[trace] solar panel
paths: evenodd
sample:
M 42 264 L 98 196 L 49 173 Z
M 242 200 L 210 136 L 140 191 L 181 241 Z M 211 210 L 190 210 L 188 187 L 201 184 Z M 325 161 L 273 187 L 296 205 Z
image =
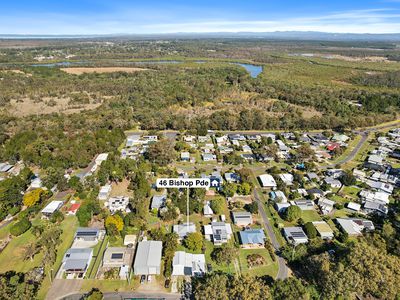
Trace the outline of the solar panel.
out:
M 114 253 L 111 255 L 111 259 L 122 259 L 123 257 L 123 253 Z
M 80 236 L 96 236 L 97 234 L 97 232 L 95 231 L 81 231 L 83 232 L 78 232 L 77 235 Z
M 306 235 L 301 232 L 293 232 L 290 234 L 294 237 L 306 237 L 304 236 Z

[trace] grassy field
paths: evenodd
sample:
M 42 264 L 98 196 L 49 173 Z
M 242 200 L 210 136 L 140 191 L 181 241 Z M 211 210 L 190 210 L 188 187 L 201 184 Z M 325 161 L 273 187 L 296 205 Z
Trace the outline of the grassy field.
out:
M 61 229 L 62 227 L 63 232 L 60 238 L 61 244 L 57 248 L 57 258 L 55 264 L 51 267 L 47 267 L 45 272 L 46 276 L 43 281 L 37 297 L 39 299 L 44 299 L 46 295 L 48 290 L 50 289 L 51 283 L 50 279 L 48 275 L 51 269 L 53 269 L 53 276 L 54 276 L 62 264 L 62 260 L 65 252 L 69 249 L 73 241 L 74 235 L 78 224 L 77 220 L 75 216 L 67 216 L 61 224 Z
M 316 210 L 305 210 L 307 211 L 303 211 L 302 210 L 301 217 L 305 223 L 310 222 L 316 221 L 320 221 L 321 220 L 321 216 L 319 214 Z
M 25 248 L 28 245 L 35 242 L 36 238 L 30 230 L 17 237 L 14 237 L 4 250 L 0 253 L 0 271 L 1 273 L 5 272 L 9 270 L 14 270 L 18 272 L 25 272 L 35 267 L 39 266 L 42 259 L 42 254 L 40 253 L 35 256 L 33 260 L 24 260 Z
M 211 254 L 214 248 L 214 247 L 213 243 L 209 241 L 205 241 L 206 250 L 205 255 L 206 261 L 207 263 L 211 263 L 213 270 L 214 271 L 220 271 L 225 272 L 230 274 L 234 274 L 235 273 L 235 269 L 233 264 L 225 265 L 219 265 L 214 262 L 211 258 Z
M 267 250 L 265 249 L 240 249 L 239 258 L 239 263 L 241 270 L 242 274 L 250 274 L 254 276 L 261 276 L 268 275 L 274 278 L 278 271 L 278 266 L 277 262 L 273 262 Z M 258 254 L 263 257 L 265 261 L 265 265 L 251 268 L 249 268 L 247 261 L 247 256 L 251 254 Z

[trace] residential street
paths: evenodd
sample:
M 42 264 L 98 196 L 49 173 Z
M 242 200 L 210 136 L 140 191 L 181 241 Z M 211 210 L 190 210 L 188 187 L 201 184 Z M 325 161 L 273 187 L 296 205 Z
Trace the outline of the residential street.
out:
M 259 212 L 263 220 L 264 225 L 267 231 L 267 233 L 272 244 L 276 251 L 280 251 L 279 250 L 281 246 L 278 241 L 274 232 L 271 224 L 266 214 L 263 203 L 262 202 L 259 197 L 258 193 L 257 188 L 255 188 L 253 193 L 254 197 L 258 204 Z M 288 277 L 289 271 L 288 266 L 287 268 L 286 262 L 282 257 L 278 256 L 277 255 L 278 261 L 278 273 L 276 279 L 283 279 Z

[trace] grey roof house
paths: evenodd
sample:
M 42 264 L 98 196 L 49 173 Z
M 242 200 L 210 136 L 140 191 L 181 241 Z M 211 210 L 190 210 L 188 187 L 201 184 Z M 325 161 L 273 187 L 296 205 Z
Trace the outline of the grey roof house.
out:
M 83 278 L 90 264 L 92 258 L 93 252 L 93 248 L 71 248 L 67 250 L 64 256 L 63 261 L 62 270 L 67 274 L 76 274 L 79 278 Z
M 162 241 L 143 241 L 138 243 L 134 265 L 134 275 L 159 275 L 160 273 L 161 262 L 162 250 Z
M 239 211 L 235 212 L 232 212 L 232 214 L 233 220 L 235 225 L 240 226 L 246 226 L 252 224 L 253 222 L 252 214 L 250 212 L 244 211 Z
M 241 245 L 244 247 L 260 247 L 258 246 L 264 247 L 265 238 L 266 238 L 264 231 L 261 229 L 247 229 L 249 230 L 240 231 L 239 234 Z
M 156 209 L 158 210 L 159 209 L 164 206 L 165 206 L 166 200 L 167 200 L 167 196 L 165 195 L 156 195 L 152 197 L 151 208 L 151 210 Z

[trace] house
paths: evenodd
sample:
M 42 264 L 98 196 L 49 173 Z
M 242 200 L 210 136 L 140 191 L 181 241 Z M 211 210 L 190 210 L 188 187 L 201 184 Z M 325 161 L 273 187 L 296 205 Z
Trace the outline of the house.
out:
M 140 139 L 140 135 L 138 135 L 132 134 L 134 135 L 129 135 L 127 138 L 126 143 L 126 147 L 130 148 L 131 147 L 138 145 L 140 145 L 141 144 Z
M 186 135 L 188 136 L 184 136 L 183 139 L 184 141 L 188 143 L 192 143 L 195 142 L 196 138 L 195 136 L 191 135 Z
M 340 148 L 340 144 L 336 142 L 329 142 L 327 145 L 326 149 L 329 151 L 333 151 Z
M 133 261 L 134 253 L 134 249 L 126 247 L 108 247 L 105 251 L 103 256 L 102 267 L 106 269 L 116 268 L 120 269 L 119 275 L 120 279 L 126 279 L 129 275 L 130 269 Z
M 252 214 L 249 212 L 243 211 L 239 211 L 241 212 L 232 212 L 232 214 L 233 220 L 235 225 L 240 226 L 246 226 L 252 224 L 253 222 Z
M 379 155 L 370 155 L 368 158 L 368 163 L 372 164 L 381 165 L 383 164 L 383 157 Z
M 69 248 L 66 252 L 63 258 L 62 263 L 62 267 L 63 272 L 67 275 L 67 278 L 73 278 L 77 277 L 79 278 L 83 278 L 90 264 L 92 258 L 93 252 L 93 248 Z
M 394 193 L 393 192 L 394 186 L 388 183 L 379 182 L 372 180 L 367 180 L 365 183 L 371 188 L 376 190 L 379 191 L 384 192 L 390 194 Z
M 241 154 L 240 153 L 240 157 L 241 157 L 246 160 L 249 161 L 255 160 L 256 158 L 257 157 L 253 154 L 245 153 Z
M 380 203 L 385 204 L 389 204 L 389 194 L 384 192 L 377 192 L 366 190 L 362 190 L 359 195 L 362 200 L 367 201 Z
M 347 209 L 353 210 L 358 212 L 359 210 L 360 212 L 361 206 L 361 205 L 357 203 L 352 202 L 348 202 L 350 203 L 347 203 Z
M 0 163 L 0 172 L 5 173 L 9 171 L 13 168 L 13 165 L 6 163 Z
M 243 145 L 242 147 L 242 151 L 245 152 L 251 153 L 252 151 L 251 147 L 248 145 Z
M 279 214 L 283 213 L 290 205 L 291 207 L 291 204 L 286 202 L 275 202 L 275 205 L 274 203 L 275 208 Z
M 190 161 L 190 153 L 188 152 L 181 152 L 180 158 L 181 156 L 181 161 Z
M 274 178 L 271 175 L 267 174 L 263 174 L 258 177 L 261 185 L 264 188 L 276 188 L 277 185 Z
M 29 188 L 29 190 L 41 188 L 43 187 L 43 185 L 42 181 L 40 177 L 36 176 L 31 182 Z
M 291 202 L 294 202 L 290 204 L 295 205 L 299 207 L 302 211 L 307 210 L 314 210 L 314 202 L 310 200 L 306 199 L 301 199 L 303 200 L 296 200 Z
M 50 217 L 63 206 L 64 202 L 62 201 L 52 201 L 40 212 L 46 217 Z
M 103 161 L 107 160 L 108 156 L 108 153 L 102 153 L 98 155 L 95 159 L 95 164 L 98 166 L 100 166 Z
M 155 209 L 159 210 L 160 208 L 164 207 L 167 199 L 167 195 L 154 195 L 152 198 L 151 206 L 151 210 Z
M 279 174 L 280 179 L 287 185 L 289 186 L 293 184 L 294 177 L 293 175 L 289 173 L 284 173 L 286 174 Z
M 306 191 L 308 195 L 313 196 L 316 198 L 320 198 L 320 197 L 324 196 L 324 192 L 320 189 L 316 188 L 311 188 Z
M 225 180 L 229 183 L 240 183 L 241 179 L 239 174 L 230 172 L 228 172 L 224 174 L 224 176 Z
M 185 223 L 181 224 L 173 225 L 173 232 L 177 233 L 180 239 L 182 239 L 186 237 L 189 233 L 193 233 L 196 232 L 196 227 L 194 223 Z
M 336 179 L 340 178 L 341 176 L 345 174 L 345 172 L 341 169 L 330 169 L 326 170 L 325 174 L 329 177 Z
M 324 182 L 330 186 L 330 187 L 335 188 L 340 188 L 342 185 L 340 181 L 336 179 L 335 179 L 332 177 L 326 177 L 325 179 L 324 177 Z
M 124 241 L 124 245 L 127 246 L 131 245 L 135 245 L 137 237 L 136 235 L 128 234 L 126 236 L 125 234 Z
M 211 202 L 207 201 L 203 208 L 203 212 L 204 216 L 212 216 L 214 213 L 210 205 L 210 203 Z
M 76 213 L 80 207 L 82 205 L 79 203 L 76 203 L 72 204 L 69 208 L 67 212 L 67 215 L 76 215 Z
M 197 254 L 187 253 L 183 251 L 176 251 L 172 263 L 172 269 L 173 267 L 172 276 L 201 276 L 206 273 L 206 269 L 205 254 Z
M 318 205 L 324 215 L 331 213 L 334 207 L 335 202 L 324 197 L 322 197 L 318 199 Z
M 97 243 L 99 241 L 100 237 L 100 230 L 96 228 L 79 227 L 76 231 L 74 238 L 74 243 L 75 241 L 86 242 L 93 242 Z
M 344 134 L 340 134 L 336 133 L 332 138 L 332 140 L 339 142 L 345 143 L 348 139 L 349 141 L 349 137 L 348 136 Z
M 239 231 L 240 243 L 242 247 L 247 248 L 264 247 L 264 245 L 266 237 L 264 231 L 261 229 L 247 229 L 243 231 Z
M 331 227 L 324 221 L 314 221 L 312 223 L 316 229 L 319 235 L 322 239 L 330 240 L 333 239 L 334 235 L 334 233 Z
M 156 135 L 150 135 L 146 136 L 143 136 L 142 139 L 147 142 L 154 143 L 158 141 L 158 136 Z
M 315 180 L 319 181 L 317 180 L 319 180 L 319 176 L 314 172 L 310 172 L 306 174 L 307 178 L 312 181 Z
M 280 151 L 284 152 L 288 152 L 290 149 L 289 147 L 285 145 L 283 141 L 279 140 L 276 140 L 276 142 Z
M 383 216 L 387 215 L 388 211 L 388 207 L 384 204 L 378 202 L 366 201 L 363 205 L 363 211 L 368 214 L 375 214 Z
M 138 243 L 134 265 L 134 275 L 159 275 L 160 273 L 162 252 L 162 241 L 142 241 Z
M 283 229 L 283 233 L 288 242 L 293 244 L 296 245 L 303 243 L 307 243 L 308 242 L 308 238 L 301 227 L 286 227 L 284 228 Z
M 103 201 L 107 200 L 110 194 L 112 189 L 111 185 L 107 184 L 101 187 L 98 195 L 98 199 L 101 200 L 105 200 Z
M 203 161 L 215 161 L 216 159 L 216 155 L 209 153 L 203 153 L 202 156 Z
M 232 235 L 232 229 L 230 224 L 229 223 L 219 222 L 212 222 L 211 224 L 207 225 L 204 226 L 204 232 L 206 240 L 211 241 L 216 245 L 222 245 L 223 243 L 227 243 L 230 239 Z
M 366 178 L 366 173 L 363 171 L 356 169 L 354 169 L 353 172 L 353 176 L 355 176 L 357 180 L 362 181 L 360 182 L 364 182 Z
M 367 220 L 360 219 L 342 218 L 337 218 L 336 221 L 340 226 L 344 232 L 351 236 L 360 235 L 361 235 L 363 230 L 366 230 L 371 231 L 375 229 L 373 224 L 371 221 Z
M 130 212 L 130 209 L 128 208 L 129 204 L 129 197 L 125 196 L 119 196 L 117 197 L 113 197 L 109 199 L 106 205 L 112 214 L 118 211 L 126 212 Z
M 269 195 L 270 195 L 271 200 L 272 200 L 279 203 L 285 203 L 287 202 L 287 198 L 283 192 L 278 190 L 276 191 L 271 191 Z

